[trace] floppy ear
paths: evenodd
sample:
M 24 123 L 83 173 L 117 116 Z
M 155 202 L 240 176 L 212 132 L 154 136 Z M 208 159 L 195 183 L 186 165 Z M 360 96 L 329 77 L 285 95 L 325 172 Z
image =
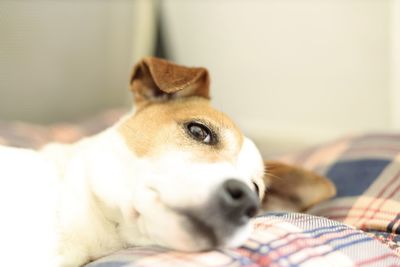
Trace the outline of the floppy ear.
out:
M 162 59 L 151 57 L 147 57 L 143 59 L 134 67 L 130 82 L 132 91 L 134 95 L 135 103 L 139 105 L 151 101 L 164 101 L 172 98 L 194 96 L 209 98 L 209 76 L 207 70 L 204 68 L 198 68 L 181 66 Z
M 266 170 L 266 174 L 264 178 L 266 189 L 264 197 L 262 201 L 262 209 L 268 211 L 275 211 L 279 210 L 292 211 L 304 211 L 314 205 L 335 195 L 336 193 L 336 189 L 332 182 L 326 178 L 315 173 L 301 168 L 273 161 L 265 161 Z

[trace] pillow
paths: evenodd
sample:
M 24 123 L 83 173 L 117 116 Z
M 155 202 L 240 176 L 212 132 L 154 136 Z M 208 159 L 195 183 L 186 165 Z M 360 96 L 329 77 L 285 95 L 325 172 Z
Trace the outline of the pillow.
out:
M 337 194 L 334 198 L 319 204 L 312 208 L 309 213 L 325 217 L 345 223 L 366 231 L 380 239 L 385 240 L 395 248 L 400 255 L 400 200 L 400 134 L 376 133 L 348 137 L 323 145 L 278 158 L 285 162 L 302 166 L 307 169 L 313 170 L 320 174 L 325 175 L 333 181 L 337 189 Z

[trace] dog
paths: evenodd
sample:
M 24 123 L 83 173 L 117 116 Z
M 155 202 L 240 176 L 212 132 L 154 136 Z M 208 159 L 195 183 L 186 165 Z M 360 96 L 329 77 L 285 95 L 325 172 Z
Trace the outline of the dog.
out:
M 189 252 L 241 246 L 249 236 L 252 230 L 251 219 L 260 210 L 286 210 L 301 211 L 335 194 L 335 188 L 326 178 L 294 166 L 289 166 L 279 162 L 264 161 L 254 143 L 242 133 L 230 118 L 210 105 L 210 80 L 208 71 L 204 68 L 182 66 L 162 59 L 146 57 L 134 67 L 130 82 L 135 104 L 133 112 L 125 116 L 116 124 L 102 132 L 71 145 L 61 144 L 50 144 L 37 151 L 0 146 L 0 171 L 1 219 L 0 226 L 1 262 L 10 261 L 7 266 L 43 266 L 76 267 L 123 248 L 134 246 L 156 245 Z

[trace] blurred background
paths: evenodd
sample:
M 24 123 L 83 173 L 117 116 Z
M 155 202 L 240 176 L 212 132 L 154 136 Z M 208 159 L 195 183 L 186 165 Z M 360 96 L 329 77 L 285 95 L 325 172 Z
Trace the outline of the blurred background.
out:
M 0 120 L 17 120 L 45 124 L 63 121 L 77 121 L 110 108 L 128 107 L 132 104 L 128 87 L 129 75 L 133 64 L 145 55 L 156 55 L 187 65 L 207 67 L 211 73 L 213 102 L 215 106 L 231 116 L 247 134 L 254 139 L 266 156 L 301 148 L 348 134 L 369 131 L 394 131 L 400 128 L 400 0 L 144 0 L 0 0 Z

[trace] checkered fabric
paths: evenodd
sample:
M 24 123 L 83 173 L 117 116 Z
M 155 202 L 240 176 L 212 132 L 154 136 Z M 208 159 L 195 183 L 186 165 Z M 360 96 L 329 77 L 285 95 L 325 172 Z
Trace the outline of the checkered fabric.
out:
M 383 266 L 400 266 L 400 258 L 389 248 L 359 230 L 354 229 L 341 223 L 323 218 L 310 215 L 293 213 L 269 213 L 254 220 L 254 231 L 250 238 L 243 247 L 231 250 L 217 250 L 201 253 L 184 253 L 157 247 L 138 247 L 120 251 L 91 263 L 85 267 L 174 267 L 178 266 L 185 267 L 203 266 L 210 267 L 232 267 L 236 266 L 249 267 L 269 266 L 273 267 L 294 266 Z
M 400 200 L 400 134 L 368 134 L 366 135 L 344 138 L 334 142 L 280 158 L 280 160 L 302 166 L 315 171 L 328 177 L 335 183 L 337 190 L 337 196 L 333 199 L 320 204 L 309 211 L 310 213 L 340 221 L 366 231 L 370 231 L 372 235 L 392 247 L 400 255 Z

